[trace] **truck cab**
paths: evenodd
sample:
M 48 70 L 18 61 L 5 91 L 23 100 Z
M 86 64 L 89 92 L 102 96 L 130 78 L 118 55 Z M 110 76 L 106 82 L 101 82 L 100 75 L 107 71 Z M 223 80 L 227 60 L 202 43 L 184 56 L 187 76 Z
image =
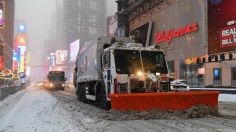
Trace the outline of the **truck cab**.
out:
M 65 81 L 66 83 L 65 72 L 63 71 L 50 71 L 48 75 L 48 82 L 46 86 L 48 89 L 53 90 L 64 90 L 65 88 Z
M 167 64 L 165 58 L 164 52 L 162 50 L 158 49 L 153 46 L 149 47 L 145 47 L 139 43 L 135 43 L 132 39 L 123 37 L 116 37 L 112 38 L 106 37 L 100 37 L 97 42 L 88 46 L 83 52 L 79 52 L 77 60 L 78 61 L 77 65 L 78 69 L 77 74 L 77 89 L 76 93 L 79 101 L 86 102 L 90 100 L 95 101 L 99 103 L 103 109 L 108 109 L 111 100 L 109 96 L 111 94 L 122 94 L 143 93 L 166 92 L 170 91 L 170 84 L 168 71 Z

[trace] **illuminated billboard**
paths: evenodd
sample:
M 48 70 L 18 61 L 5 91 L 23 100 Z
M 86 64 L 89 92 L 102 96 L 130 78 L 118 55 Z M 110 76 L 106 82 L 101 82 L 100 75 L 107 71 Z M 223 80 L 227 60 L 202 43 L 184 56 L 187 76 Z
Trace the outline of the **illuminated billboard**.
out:
M 22 34 L 20 36 L 19 34 L 16 38 L 16 45 L 19 46 L 25 46 L 26 44 L 26 36 Z
M 236 44 L 236 25 L 228 27 L 227 27 L 221 30 L 220 33 L 220 47 L 223 48 L 229 46 L 235 46 Z
M 18 63 L 19 61 L 18 65 L 19 63 L 19 71 L 21 72 L 25 72 L 25 65 L 26 61 L 25 63 L 26 51 L 26 47 L 24 46 L 18 46 L 18 50 L 19 50 L 17 54 L 18 54 L 19 58 Z
M 76 57 L 79 51 L 80 45 L 80 40 L 79 39 L 74 42 L 70 44 L 70 59 L 71 61 L 75 61 L 76 59 Z
M 6 8 L 5 1 L 0 1 L 0 28 L 4 28 L 5 24 L 5 14 L 6 12 L 5 13 L 6 9 L 5 6 Z
M 56 53 L 56 64 L 64 64 L 67 59 L 67 51 L 65 50 L 57 50 Z
M 115 16 L 111 16 L 107 18 L 107 32 L 108 36 L 114 36 L 116 32 L 118 23 L 117 19 L 117 15 L 113 15 Z
M 1 71 L 4 67 L 4 63 L 3 58 L 4 57 L 0 56 L 0 69 Z
M 235 13 L 236 7 L 236 0 L 208 0 L 208 53 L 211 54 L 234 51 L 236 47 L 236 23 L 234 22 L 236 19 L 236 11 Z

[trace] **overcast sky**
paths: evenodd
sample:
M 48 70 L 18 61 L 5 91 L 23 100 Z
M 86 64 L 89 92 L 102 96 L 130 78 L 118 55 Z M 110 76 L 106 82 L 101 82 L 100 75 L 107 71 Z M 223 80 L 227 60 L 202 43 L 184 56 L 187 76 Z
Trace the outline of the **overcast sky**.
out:
M 115 1 L 117 0 L 107 0 L 107 15 L 110 16 L 114 15 L 117 11 L 117 5 Z
M 16 0 L 15 3 L 15 20 L 25 21 L 27 25 L 27 31 L 28 43 L 27 47 L 28 49 L 31 53 L 31 58 L 32 63 L 36 65 L 40 65 L 43 58 L 41 58 L 41 53 L 44 43 L 44 41 L 48 39 L 49 35 L 49 31 L 51 24 L 51 20 L 53 11 L 55 11 L 55 0 Z M 33 58 L 38 58 L 36 59 L 32 59 Z
M 52 16 L 53 14 L 56 10 L 56 0 L 16 0 L 15 3 L 15 20 L 24 21 L 27 25 L 27 33 L 28 43 L 27 48 L 30 53 L 30 64 L 31 68 L 37 67 L 39 66 L 43 66 L 46 59 L 42 51 L 45 50 L 44 44 L 46 40 L 48 40 L 50 35 L 50 31 L 52 23 Z M 107 0 L 107 16 L 109 16 L 114 15 L 117 10 L 115 0 Z
M 27 23 L 28 43 L 28 49 L 31 49 L 29 50 L 35 54 L 31 54 L 31 58 L 37 58 L 37 61 L 32 60 L 33 62 L 31 63 L 38 65 L 39 65 L 43 58 L 40 57 L 41 49 L 42 51 L 44 41 L 48 39 L 50 33 L 49 33 L 51 25 L 52 13 L 55 12 L 55 1 L 57 0 L 16 0 L 15 3 L 16 7 L 15 8 L 15 13 L 16 19 L 14 20 L 22 20 L 26 22 Z M 115 0 L 107 0 L 107 16 L 109 16 L 114 15 L 117 10 Z

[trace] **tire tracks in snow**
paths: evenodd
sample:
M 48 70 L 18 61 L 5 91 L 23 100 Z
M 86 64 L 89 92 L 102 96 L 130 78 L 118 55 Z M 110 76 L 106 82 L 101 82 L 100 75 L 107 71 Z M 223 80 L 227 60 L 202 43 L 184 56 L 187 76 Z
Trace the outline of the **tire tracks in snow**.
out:
M 231 103 L 220 103 L 219 108 L 220 112 L 223 111 L 223 115 L 220 117 L 208 116 L 203 118 L 187 119 L 176 118 L 170 119 L 157 119 L 145 120 L 141 119 L 135 120 L 118 120 L 116 121 L 100 119 L 104 116 L 99 115 L 106 112 L 94 106 L 89 104 L 85 104 L 77 101 L 77 98 L 75 94 L 64 92 L 66 91 L 54 91 L 50 93 L 56 97 L 67 111 L 77 120 L 79 124 L 84 124 L 86 131 L 98 131 L 107 132 L 105 131 L 121 132 L 125 131 L 130 132 L 140 132 L 145 131 L 149 132 L 164 131 L 177 131 L 186 132 L 191 131 L 195 132 L 204 131 L 216 132 L 214 131 L 225 132 L 232 132 L 236 131 L 234 111 L 236 105 Z

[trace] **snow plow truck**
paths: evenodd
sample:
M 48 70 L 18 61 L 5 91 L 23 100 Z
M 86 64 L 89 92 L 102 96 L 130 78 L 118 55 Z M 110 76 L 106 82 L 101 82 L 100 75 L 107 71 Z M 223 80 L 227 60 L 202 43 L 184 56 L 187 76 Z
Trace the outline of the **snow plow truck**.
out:
M 174 110 L 183 110 L 191 107 L 195 105 L 205 105 L 217 109 L 218 105 L 218 92 L 214 91 L 196 92 L 176 92 L 170 91 L 170 77 L 164 53 L 161 49 L 156 48 L 155 46 L 145 47 L 139 43 L 135 43 L 135 41 L 127 37 L 101 37 L 95 42 L 87 43 L 81 46 L 77 58 L 75 71 L 76 79 L 76 93 L 78 97 L 78 100 L 86 103 L 92 101 L 100 105 L 101 108 L 107 110 L 111 109 L 120 110 L 149 110 L 153 109 Z

